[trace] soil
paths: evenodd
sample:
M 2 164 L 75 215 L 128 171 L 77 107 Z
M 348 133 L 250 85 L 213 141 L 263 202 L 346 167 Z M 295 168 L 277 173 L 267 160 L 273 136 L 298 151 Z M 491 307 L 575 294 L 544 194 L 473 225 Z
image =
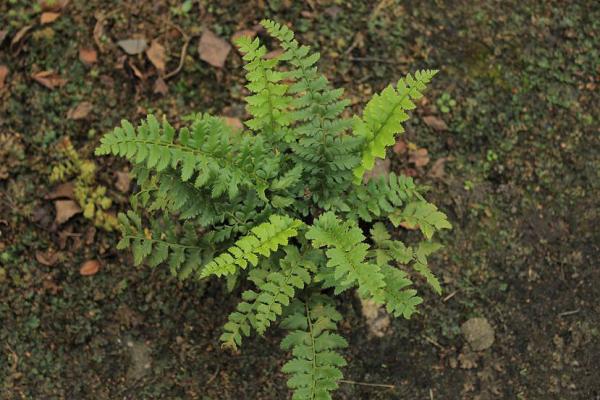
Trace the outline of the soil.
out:
M 600 208 L 600 109 L 600 5 L 592 1 L 449 1 L 445 2 L 290 0 L 231 1 L 71 1 L 54 22 L 40 25 L 41 6 L 28 0 L 0 1 L 0 65 L 8 68 L 7 78 L 0 79 L 0 399 L 289 399 L 280 368 L 287 356 L 278 346 L 282 334 L 276 329 L 247 341 L 239 355 L 219 349 L 221 326 L 239 299 L 239 290 L 229 295 L 220 282 L 177 282 L 162 268 L 134 267 L 129 253 L 115 250 L 119 234 L 98 229 L 80 213 L 61 226 L 54 223 L 54 204 L 45 196 L 55 188 L 48 180 L 53 165 L 58 163 L 57 145 L 68 136 L 81 156 L 98 164 L 97 182 L 107 187 L 115 211 L 127 209 L 127 197 L 116 177 L 128 167 L 123 161 L 92 157 L 100 135 L 125 118 L 136 121 L 149 112 L 162 112 L 177 125 L 190 112 L 201 111 L 243 119 L 243 72 L 239 55 L 233 49 L 222 69 L 203 62 L 198 55 L 198 36 L 205 28 L 228 40 L 235 31 L 252 28 L 264 17 L 291 24 L 301 41 L 322 52 L 321 66 L 334 85 L 343 87 L 356 112 L 374 92 L 406 73 L 421 68 L 440 68 L 425 101 L 413 114 L 397 154 L 390 151 L 392 171 L 409 174 L 430 187 L 428 198 L 448 213 L 455 228 L 439 238 L 446 246 L 431 263 L 445 286 L 441 298 L 422 287 L 426 303 L 410 321 L 393 318 L 383 338 L 371 335 L 362 315 L 360 301 L 348 293 L 338 301 L 345 318 L 340 330 L 349 342 L 345 379 L 334 399 L 600 399 L 600 271 L 598 267 Z M 167 72 L 176 70 L 185 41 L 180 31 L 191 37 L 180 71 L 165 81 L 167 94 L 156 93 L 157 71 L 144 54 L 126 55 L 115 43 L 136 36 L 160 40 L 168 53 Z M 460 329 L 465 320 L 484 317 L 494 329 L 494 343 L 486 350 L 472 351 Z M 54 71 L 67 82 L 51 90 L 31 78 L 40 71 Z M 83 261 L 99 259 L 101 269 L 90 277 L 79 274 Z M 93 106 L 82 119 L 67 118 L 69 111 L 85 100 Z M 79 60 L 80 48 L 95 48 L 98 60 L 89 66 Z M 416 164 L 412 148 L 427 149 L 428 160 Z

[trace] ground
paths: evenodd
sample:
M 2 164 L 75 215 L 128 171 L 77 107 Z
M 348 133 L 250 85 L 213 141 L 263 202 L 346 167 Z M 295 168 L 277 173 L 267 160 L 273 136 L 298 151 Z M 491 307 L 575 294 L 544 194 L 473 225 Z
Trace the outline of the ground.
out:
M 116 185 L 116 173 L 126 171 L 126 164 L 110 159 L 95 159 L 91 153 L 100 136 L 124 118 L 137 120 L 149 112 L 162 112 L 176 123 L 193 110 L 243 119 L 243 72 L 239 55 L 231 50 L 222 69 L 200 60 L 197 37 L 207 28 L 227 41 L 235 31 L 250 29 L 265 16 L 291 25 L 302 40 L 322 53 L 321 68 L 336 86 L 343 86 L 357 111 L 371 95 L 407 72 L 426 67 L 441 69 L 391 157 L 391 170 L 412 175 L 431 188 L 427 196 L 448 214 L 455 228 L 440 238 L 446 247 L 432 263 L 445 286 L 441 297 L 425 292 L 426 304 L 412 320 L 394 320 L 382 338 L 370 336 L 357 299 L 349 295 L 338 302 L 347 318 L 340 329 L 349 341 L 345 379 L 335 399 L 600 399 L 600 343 L 599 194 L 600 6 L 592 1 L 374 1 L 284 0 L 254 1 L 71 1 L 54 21 L 40 25 L 41 12 L 61 2 L 47 1 L 41 6 L 20 0 L 0 2 L 0 399 L 289 399 L 280 368 L 286 356 L 277 346 L 282 334 L 276 330 L 248 341 L 239 355 L 219 349 L 220 328 L 236 303 L 238 293 L 228 294 L 220 283 L 179 283 L 161 269 L 133 268 L 130 255 L 115 249 L 119 234 L 98 229 L 80 214 L 56 225 L 49 176 L 57 162 L 59 141 L 68 136 L 81 157 L 97 163 L 96 181 L 108 188 L 112 212 L 127 208 L 127 194 Z M 176 70 L 186 40 L 181 31 L 190 37 L 180 71 L 165 80 L 166 87 L 156 87 L 158 72 L 145 55 L 127 55 L 115 42 L 136 36 L 160 41 L 168 54 L 166 74 Z M 494 343 L 486 350 L 472 351 L 459 328 L 472 317 L 486 318 L 494 330 Z M 100 270 L 82 276 L 79 268 L 85 260 L 100 260 Z M 43 71 L 57 72 L 51 89 L 38 82 Z M 82 101 L 91 103 L 91 108 L 79 119 L 72 112 Z M 96 50 L 97 62 L 80 58 L 80 48 Z

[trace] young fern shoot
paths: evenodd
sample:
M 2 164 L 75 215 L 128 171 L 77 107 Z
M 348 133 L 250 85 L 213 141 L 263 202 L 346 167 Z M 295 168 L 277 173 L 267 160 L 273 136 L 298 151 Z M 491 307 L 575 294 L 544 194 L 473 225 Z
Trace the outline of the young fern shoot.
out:
M 225 347 L 237 349 L 254 330 L 261 336 L 276 322 L 289 332 L 280 345 L 293 356 L 283 367 L 295 400 L 330 399 L 342 376 L 341 369 L 346 363 L 339 351 L 348 345 L 336 331 L 342 317 L 336 309 L 333 296 L 354 288 L 360 297 L 381 304 L 394 316 L 410 318 L 422 301 L 413 284 L 414 277 L 420 275 L 439 294 L 442 286 L 428 266 L 427 257 L 441 246 L 432 240 L 438 231 L 452 228 L 445 215 L 423 197 L 422 191 L 410 177 L 391 174 L 364 182 L 364 176 L 395 142 L 411 109 L 437 71 L 425 70 L 410 74 L 371 98 L 360 117 L 343 118 L 348 103 L 341 89 L 333 89 L 327 79 L 316 70 L 319 54 L 298 43 L 290 29 L 267 19 L 261 25 L 280 43 L 284 53 L 266 60 L 267 51 L 258 38 L 241 37 L 237 43 L 246 63 L 247 89 L 252 93 L 245 99 L 251 119 L 245 122 L 247 130 L 234 134 L 221 118 L 199 113 L 188 126 L 178 130 L 150 115 L 136 127 L 126 121 L 102 138 L 95 154 L 122 156 L 131 162 L 139 190 L 132 198 L 132 210 L 118 216 L 123 236 L 118 248 L 132 248 L 136 265 L 146 261 L 151 267 L 167 263 L 172 274 L 183 280 L 226 276 L 229 287 L 245 279 L 249 282 L 236 309 L 231 313 L 220 338 Z M 418 228 L 424 237 L 420 243 L 407 244 L 393 238 L 387 229 L 401 225 Z

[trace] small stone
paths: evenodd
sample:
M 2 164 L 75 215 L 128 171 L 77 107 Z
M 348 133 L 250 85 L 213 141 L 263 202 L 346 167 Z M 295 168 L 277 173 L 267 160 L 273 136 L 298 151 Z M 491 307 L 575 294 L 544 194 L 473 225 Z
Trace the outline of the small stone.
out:
M 471 318 L 464 323 L 461 327 L 461 331 L 466 340 L 474 351 L 480 351 L 485 350 L 491 347 L 494 341 L 494 337 L 495 335 L 494 330 L 486 318 Z

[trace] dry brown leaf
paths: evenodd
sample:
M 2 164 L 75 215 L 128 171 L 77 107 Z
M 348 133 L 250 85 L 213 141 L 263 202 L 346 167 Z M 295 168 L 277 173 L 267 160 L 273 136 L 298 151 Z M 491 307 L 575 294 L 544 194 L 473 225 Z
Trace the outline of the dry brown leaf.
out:
M 165 47 L 160 44 L 157 40 L 152 40 L 150 47 L 146 50 L 146 54 L 151 62 L 156 68 L 161 73 L 165 71 L 166 65 L 167 56 Z
M 48 11 L 57 12 L 63 9 L 69 2 L 69 0 L 40 0 L 39 3 L 42 10 L 43 11 Z
M 398 224 L 398 225 L 408 230 L 415 230 L 419 229 L 419 225 L 418 224 L 414 224 L 414 225 L 407 222 L 402 222 Z
M 75 106 L 68 110 L 67 115 L 67 119 L 78 120 L 85 119 L 93 109 L 93 104 L 87 101 L 83 101 Z
M 20 29 L 13 38 L 11 42 L 11 48 L 14 49 L 18 43 L 22 40 L 27 33 L 34 25 L 27 25 Z
M 96 44 L 98 48 L 99 48 L 101 52 L 103 49 L 102 37 L 104 36 L 104 25 L 105 21 L 104 17 L 100 14 L 99 14 L 95 16 L 96 18 L 96 22 L 93 31 L 93 37 Z
M 127 54 L 132 55 L 136 55 L 141 53 L 145 51 L 148 46 L 146 38 L 133 38 L 121 40 L 117 42 L 118 46 L 122 48 Z
M 45 197 L 46 200 L 52 200 L 64 198 L 73 200 L 75 198 L 74 193 L 74 182 L 67 182 L 57 186 L 56 188 Z
M 97 62 L 97 51 L 92 48 L 80 48 L 79 51 L 79 60 L 87 66 L 89 66 Z
M 0 89 L 1 89 L 5 86 L 5 82 L 7 77 L 9 73 L 9 70 L 7 66 L 5 65 L 0 65 Z
M 236 31 L 230 38 L 231 42 L 235 43 L 239 38 L 244 37 L 248 37 L 252 39 L 256 37 L 257 33 L 255 30 L 249 29 L 244 29 L 242 30 Z
M 45 12 L 41 14 L 40 18 L 40 22 L 43 26 L 43 24 L 48 24 L 54 22 L 59 16 L 60 18 L 60 13 L 56 12 Z
M 128 59 L 126 59 L 124 65 L 125 65 L 130 68 L 134 75 L 138 78 L 143 81 L 147 78 L 146 74 L 140 70 L 134 62 Z
M 428 164 L 430 160 L 427 149 L 423 148 L 421 148 L 414 151 L 410 152 L 409 157 L 409 162 L 414 164 L 417 167 L 422 167 Z
M 120 191 L 123 193 L 127 193 L 130 189 L 131 183 L 131 176 L 129 172 L 127 171 L 117 171 L 116 174 L 116 180 L 115 187 Z
M 405 153 L 407 149 L 407 145 L 405 141 L 401 139 L 398 139 L 393 148 L 393 152 L 396 154 L 403 154 Z
M 445 177 L 445 169 L 444 169 L 446 161 L 448 161 L 448 157 L 444 157 L 435 161 L 430 170 L 428 174 L 428 176 L 429 176 L 436 179 L 441 179 Z
M 168 92 L 168 87 L 164 79 L 160 77 L 158 78 L 157 78 L 154 84 L 153 91 L 156 94 L 166 95 Z
M 51 71 L 43 71 L 33 74 L 32 77 L 34 80 L 47 88 L 51 90 L 58 87 L 65 85 L 67 81 L 66 79 L 62 78 L 56 72 L 49 70 Z
M 40 251 L 36 251 L 35 253 L 35 257 L 38 262 L 43 265 L 47 266 L 51 266 L 55 265 L 58 261 L 58 253 L 55 252 L 50 250 L 48 250 L 44 252 Z
M 424 123 L 435 130 L 440 131 L 446 131 L 448 128 L 447 124 L 441 119 L 435 116 L 431 115 L 423 117 L 423 119 Z
M 202 35 L 198 47 L 198 51 L 202 60 L 217 68 L 222 68 L 225 64 L 226 59 L 231 49 L 231 45 L 226 41 L 217 36 L 209 30 L 205 30 Z
M 75 201 L 71 200 L 57 200 L 54 202 L 56 214 L 55 221 L 59 225 L 64 223 L 70 219 L 73 216 L 83 211 Z
M 236 117 L 231 117 L 226 116 L 222 117 L 225 123 L 235 131 L 239 131 L 243 130 L 244 125 L 240 119 Z
M 80 275 L 85 276 L 91 276 L 96 274 L 99 270 L 101 266 L 100 262 L 97 260 L 89 260 L 85 262 L 84 262 L 80 268 Z
M 283 49 L 276 49 L 267 53 L 264 57 L 266 59 L 272 59 L 281 56 L 283 53 Z
M 376 159 L 373 167 L 370 171 L 366 172 L 363 179 L 365 183 L 374 178 L 383 177 L 388 176 L 390 171 L 391 161 L 388 157 L 388 159 Z

